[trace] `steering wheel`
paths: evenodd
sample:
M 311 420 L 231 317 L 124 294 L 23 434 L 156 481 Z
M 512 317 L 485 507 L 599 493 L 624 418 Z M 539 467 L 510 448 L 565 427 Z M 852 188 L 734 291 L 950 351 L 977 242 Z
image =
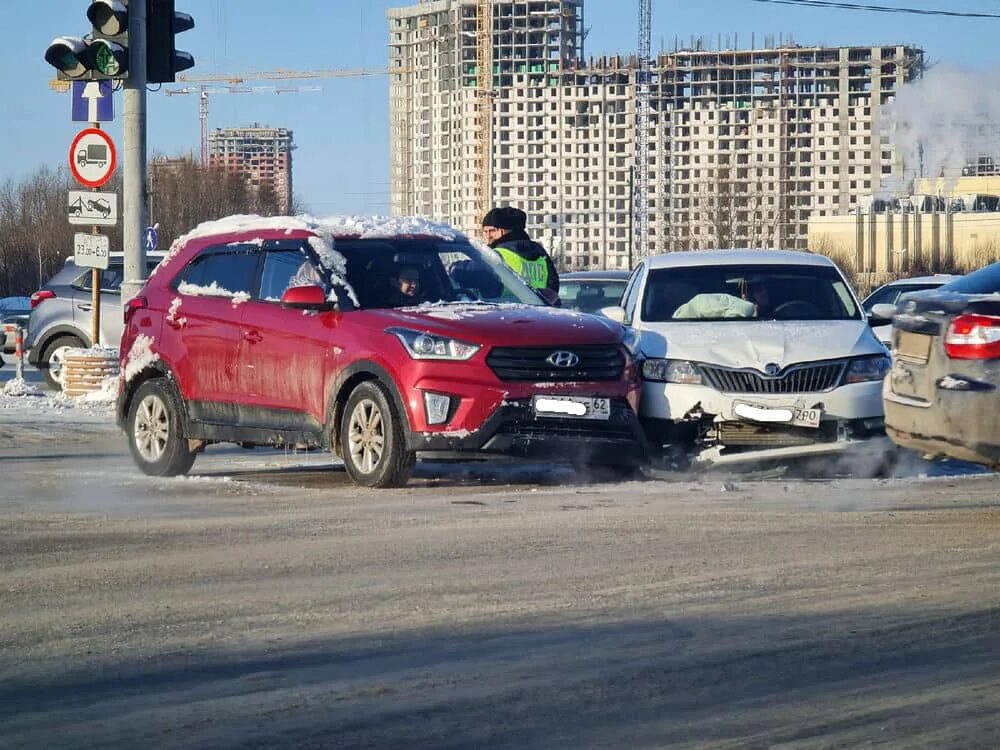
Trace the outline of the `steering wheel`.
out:
M 801 300 L 792 300 L 777 306 L 773 311 L 773 316 L 777 319 L 793 319 L 797 318 L 808 319 L 816 319 L 820 317 L 818 308 L 813 304 L 809 302 Z

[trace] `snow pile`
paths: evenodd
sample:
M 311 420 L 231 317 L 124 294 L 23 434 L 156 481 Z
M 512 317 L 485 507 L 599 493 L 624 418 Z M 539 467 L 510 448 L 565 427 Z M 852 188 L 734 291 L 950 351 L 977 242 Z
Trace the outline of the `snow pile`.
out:
M 455 321 L 477 317 L 500 311 L 508 311 L 513 312 L 523 310 L 526 306 L 521 303 L 499 303 L 477 302 L 464 303 L 442 302 L 434 302 L 432 303 L 423 303 L 417 306 L 402 308 L 408 312 L 416 312 L 437 319 Z
M 43 396 L 42 392 L 34 386 L 28 383 L 22 378 L 15 378 L 6 382 L 3 388 L 0 392 L 3 396 L 14 397 L 37 396 Z
M 235 308 L 240 304 L 250 301 L 250 295 L 246 292 L 238 292 L 233 294 L 232 302 L 232 306 Z
M 125 360 L 122 376 L 126 383 L 160 358 L 158 354 L 152 351 L 152 337 L 145 335 L 138 335 L 135 339 L 131 348 Z

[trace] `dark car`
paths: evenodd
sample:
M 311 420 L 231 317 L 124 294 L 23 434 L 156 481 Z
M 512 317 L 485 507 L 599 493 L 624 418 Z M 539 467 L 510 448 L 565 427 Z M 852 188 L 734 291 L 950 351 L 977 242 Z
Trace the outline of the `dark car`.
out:
M 41 369 L 48 384 L 55 389 L 62 389 L 62 362 L 65 351 L 70 348 L 89 347 L 92 343 L 93 308 L 92 269 L 78 266 L 70 256 L 59 271 L 30 298 L 31 310 L 25 345 L 29 363 Z M 111 253 L 108 268 L 100 271 L 100 344 L 118 346 L 123 325 L 120 288 L 124 275 L 124 256 L 120 253 Z M 152 271 L 164 255 L 149 253 L 147 257 L 147 273 Z
M 121 346 L 122 381 L 117 414 L 136 464 L 147 474 L 163 476 L 187 473 L 200 450 L 216 441 L 255 445 L 299 445 L 326 448 L 342 457 L 349 476 L 360 485 L 379 487 L 405 484 L 418 455 L 557 457 L 591 466 L 637 467 L 646 456 L 637 414 L 639 381 L 624 327 L 603 317 L 570 315 L 548 306 L 494 254 L 482 252 L 452 228 L 417 219 L 249 219 L 236 217 L 203 225 L 175 244 L 176 249 L 128 304 Z
M 899 445 L 933 456 L 947 456 L 996 468 L 1000 467 L 1000 322 L 1000 263 L 996 263 L 933 290 L 914 293 L 903 299 L 893 319 L 893 365 L 883 389 L 886 432 Z
M 560 274 L 560 289 L 559 294 L 563 308 L 596 314 L 604 307 L 615 306 L 619 304 L 630 275 L 629 271 L 579 271 Z

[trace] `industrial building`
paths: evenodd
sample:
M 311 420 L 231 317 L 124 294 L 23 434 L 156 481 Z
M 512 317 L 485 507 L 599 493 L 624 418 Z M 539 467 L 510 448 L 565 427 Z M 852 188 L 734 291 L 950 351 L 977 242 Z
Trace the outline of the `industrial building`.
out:
M 273 128 L 256 124 L 247 127 L 216 129 L 208 135 L 208 165 L 240 173 L 255 190 L 265 189 L 272 190 L 283 213 L 288 213 L 292 205 L 292 152 L 294 148 L 292 131 L 285 128 Z
M 873 193 L 892 169 L 893 153 L 880 135 L 880 107 L 923 70 L 923 51 L 906 45 L 831 48 L 802 46 L 786 40 L 763 39 L 761 48 L 738 49 L 735 41 L 711 51 L 702 39 L 655 56 L 650 67 L 648 227 L 651 251 L 714 247 L 806 247 L 810 214 L 846 214 L 862 196 Z M 529 213 L 529 233 L 544 243 L 564 268 L 628 268 L 636 262 L 632 249 L 637 77 L 636 57 L 584 58 L 584 0 L 492 1 L 492 119 L 489 126 L 492 202 L 517 206 Z M 428 215 L 472 232 L 477 228 L 475 154 L 477 138 L 484 134 L 475 117 L 477 76 L 477 0 L 437 0 L 388 11 L 393 213 Z

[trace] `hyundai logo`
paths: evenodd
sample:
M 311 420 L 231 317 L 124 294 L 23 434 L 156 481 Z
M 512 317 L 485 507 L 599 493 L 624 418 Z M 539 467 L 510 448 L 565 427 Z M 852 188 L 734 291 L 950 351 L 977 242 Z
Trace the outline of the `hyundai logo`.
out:
M 779 365 L 775 363 L 768 363 L 764 369 L 765 373 L 770 377 L 774 377 L 778 376 L 781 371 L 781 369 Z
M 553 366 L 563 368 L 569 368 L 574 367 L 579 364 L 580 360 L 579 356 L 573 352 L 560 350 L 554 352 L 547 357 L 545 361 Z

